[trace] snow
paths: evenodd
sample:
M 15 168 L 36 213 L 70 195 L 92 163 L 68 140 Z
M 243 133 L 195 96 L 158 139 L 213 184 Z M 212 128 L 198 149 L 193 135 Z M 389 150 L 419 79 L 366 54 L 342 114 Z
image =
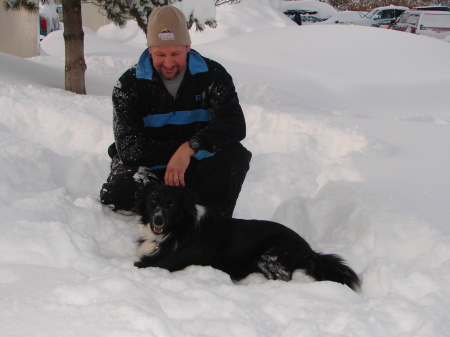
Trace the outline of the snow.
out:
M 121 31 L 113 26 L 104 26 L 97 34 L 86 32 L 87 94 L 82 96 L 64 91 L 63 33 L 56 31 L 42 41 L 42 56 L 27 60 L 0 53 L 0 327 L 3 336 L 296 336 L 449 336 L 448 308 L 450 296 L 450 177 L 449 127 L 450 45 L 443 40 L 369 27 L 333 25 L 296 26 L 282 19 L 269 1 L 242 0 L 241 4 L 216 8 L 217 30 L 207 28 L 204 36 L 193 32 L 194 49 L 224 65 L 233 76 L 246 117 L 249 132 L 243 144 L 253 152 L 252 164 L 235 210 L 235 217 L 277 220 L 297 231 L 318 251 L 341 254 L 363 279 L 360 294 L 333 282 L 313 282 L 297 271 L 292 282 L 268 281 L 254 274 L 239 284 L 232 283 L 226 274 L 208 267 L 193 266 L 174 274 L 160 269 L 135 269 L 138 226 L 136 217 L 116 214 L 100 204 L 98 193 L 109 172 L 108 145 L 113 141 L 111 91 L 116 79 L 135 62 L 145 46 L 145 37 L 133 23 Z

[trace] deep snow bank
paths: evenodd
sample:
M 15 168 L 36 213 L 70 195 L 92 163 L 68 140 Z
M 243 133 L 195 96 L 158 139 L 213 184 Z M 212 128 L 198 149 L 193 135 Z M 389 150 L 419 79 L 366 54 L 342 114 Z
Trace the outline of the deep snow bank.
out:
M 361 294 L 333 282 L 312 282 L 298 272 L 291 283 L 268 281 L 254 274 L 238 285 L 232 283 L 227 275 L 211 268 L 194 266 L 177 273 L 156 269 L 140 270 L 134 267 L 137 218 L 118 215 L 99 204 L 98 192 L 110 169 L 106 148 L 112 140 L 110 89 L 119 75 L 133 62 L 134 52 L 125 37 L 123 49 L 96 36 L 96 52 L 88 52 L 89 84 L 96 95 L 78 96 L 50 86 L 59 79 L 49 70 L 37 76 L 20 60 L 0 55 L 0 273 L 0 323 L 3 336 L 247 336 L 443 336 L 448 329 L 450 238 L 448 231 L 449 178 L 445 171 L 450 162 L 446 146 L 449 142 L 447 96 L 441 95 L 436 85 L 448 88 L 448 74 L 439 55 L 435 69 L 426 56 L 448 54 L 444 42 L 374 29 L 347 30 L 332 26 L 326 29 L 311 27 L 281 28 L 222 40 L 218 43 L 198 45 L 202 52 L 225 64 L 235 79 L 248 124 L 247 146 L 255 155 L 235 212 L 236 217 L 275 219 L 298 231 L 316 250 L 342 254 L 364 279 Z M 387 58 L 368 46 L 383 42 L 422 51 L 417 57 L 393 53 Z M 411 89 L 421 91 L 426 114 L 405 103 Z M 35 57 L 33 70 L 50 63 L 62 69 L 63 61 L 59 55 Z M 407 83 L 400 78 L 395 66 L 413 67 L 419 76 L 406 75 Z M 58 49 L 62 38 L 49 39 L 46 47 Z M 263 11 L 260 1 L 241 1 Z M 380 89 L 384 82 L 392 83 L 392 93 Z M 377 74 L 388 68 L 387 81 Z M 394 94 L 403 101 L 388 100 Z

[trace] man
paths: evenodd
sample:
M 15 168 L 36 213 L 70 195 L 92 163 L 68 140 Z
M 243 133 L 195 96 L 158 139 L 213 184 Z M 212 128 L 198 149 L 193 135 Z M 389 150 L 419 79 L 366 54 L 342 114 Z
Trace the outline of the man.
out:
M 185 186 L 197 192 L 201 198 L 200 203 L 225 215 L 231 217 L 249 166 L 251 155 L 239 142 L 247 135 L 245 121 L 231 77 L 221 65 L 202 56 L 190 48 L 191 42 L 184 14 L 173 6 L 162 6 L 153 11 L 149 18 L 147 33 L 148 50 L 144 51 L 136 65 L 125 72 L 116 84 L 112 95 L 114 111 L 113 125 L 115 141 L 107 151 L 112 159 L 111 172 L 100 193 L 102 203 L 118 211 L 132 211 L 141 187 L 146 184 L 157 182 L 175 186 Z

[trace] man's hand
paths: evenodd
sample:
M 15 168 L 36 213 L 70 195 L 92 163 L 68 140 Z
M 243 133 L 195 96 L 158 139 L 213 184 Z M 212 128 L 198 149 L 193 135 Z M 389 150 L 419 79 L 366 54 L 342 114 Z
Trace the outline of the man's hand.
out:
M 185 173 L 190 163 L 191 156 L 194 154 L 194 150 L 189 147 L 189 143 L 187 141 L 181 145 L 173 155 L 167 165 L 164 181 L 166 185 L 177 186 L 185 186 Z

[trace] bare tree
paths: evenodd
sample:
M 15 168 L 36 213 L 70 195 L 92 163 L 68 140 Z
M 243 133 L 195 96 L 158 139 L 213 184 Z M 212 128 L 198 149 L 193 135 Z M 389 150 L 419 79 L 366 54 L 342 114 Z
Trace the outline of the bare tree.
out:
M 63 33 L 65 44 L 65 90 L 74 92 L 78 94 L 86 94 L 85 83 L 85 72 L 87 68 L 84 57 L 84 33 L 82 27 L 81 4 L 80 0 L 62 0 L 64 21 L 64 33 Z

